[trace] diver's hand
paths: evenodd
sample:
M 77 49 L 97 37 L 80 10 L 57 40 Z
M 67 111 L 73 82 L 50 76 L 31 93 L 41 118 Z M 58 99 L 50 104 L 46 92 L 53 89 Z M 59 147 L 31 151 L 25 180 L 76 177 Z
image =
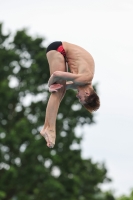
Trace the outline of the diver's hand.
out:
M 49 92 L 56 92 L 61 88 L 64 86 L 60 84 L 52 84 L 49 88 Z

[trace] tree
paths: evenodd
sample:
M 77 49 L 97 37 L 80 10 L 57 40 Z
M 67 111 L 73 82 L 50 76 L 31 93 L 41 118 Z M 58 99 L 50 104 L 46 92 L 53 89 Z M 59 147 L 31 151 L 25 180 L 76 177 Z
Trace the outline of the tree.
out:
M 133 200 L 133 189 L 132 189 L 129 195 L 130 196 L 124 195 L 123 195 L 116 200 Z
M 107 195 L 102 193 L 99 187 L 99 183 L 110 180 L 107 176 L 107 171 L 104 164 L 95 163 L 90 159 L 82 160 L 80 144 L 82 137 L 76 137 L 75 128 L 77 125 L 81 125 L 94 123 L 94 116 L 79 105 L 73 90 L 68 91 L 60 107 L 57 119 L 57 135 L 56 144 L 54 149 L 47 149 L 45 140 L 40 136 L 39 131 L 44 121 L 45 111 L 49 95 L 47 88 L 47 82 L 49 78 L 49 69 L 45 54 L 44 39 L 40 37 L 34 38 L 28 34 L 26 30 L 17 31 L 12 40 L 10 34 L 6 35 L 3 34 L 2 23 L 0 26 L 0 108 L 0 147 L 1 151 L 0 158 L 0 199 L 3 200 L 41 200 L 45 199 L 50 200 L 57 199 L 68 200 L 82 200 L 87 199 L 92 200 L 96 199 L 101 200 L 108 200 Z M 78 145 L 78 149 L 74 149 L 73 143 Z

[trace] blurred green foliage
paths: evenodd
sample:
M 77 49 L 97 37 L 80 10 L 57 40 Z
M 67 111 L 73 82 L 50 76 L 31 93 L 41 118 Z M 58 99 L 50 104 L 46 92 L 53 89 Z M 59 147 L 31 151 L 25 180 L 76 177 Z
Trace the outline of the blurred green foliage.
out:
M 89 113 L 82 107 L 78 103 L 74 91 L 69 90 L 61 103 L 57 120 L 57 136 L 55 148 L 51 149 L 47 148 L 45 140 L 40 136 L 39 131 L 44 122 L 45 111 L 49 95 L 47 87 L 47 82 L 49 78 L 49 68 L 46 57 L 44 43 L 45 39 L 40 37 L 34 38 L 28 34 L 26 30 L 17 31 L 15 35 L 4 35 L 1 23 L 0 28 L 0 200 L 53 200 L 57 199 L 66 200 L 114 200 L 112 193 L 103 193 L 101 190 L 99 185 L 110 180 L 107 176 L 107 171 L 104 165 L 105 164 L 95 163 L 90 159 L 83 159 L 81 156 L 81 149 L 80 144 L 83 136 L 78 137 L 75 132 L 75 126 L 94 123 L 94 116 Z M 78 148 L 74 148 L 76 144 Z
M 116 200 L 133 200 L 133 189 L 132 189 L 129 195 L 130 196 L 124 195 L 123 195 Z

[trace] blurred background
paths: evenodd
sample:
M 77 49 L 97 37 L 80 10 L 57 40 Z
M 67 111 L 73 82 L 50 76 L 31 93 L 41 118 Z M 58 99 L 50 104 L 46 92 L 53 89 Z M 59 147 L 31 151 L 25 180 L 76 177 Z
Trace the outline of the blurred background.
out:
M 131 189 L 133 188 L 133 147 L 132 143 L 133 139 L 133 97 L 132 86 L 133 80 L 132 76 L 133 72 L 133 30 L 132 26 L 133 12 L 133 0 L 75 0 L 67 1 L 25 0 L 21 1 L 17 0 L 0 0 L 0 58 L 0 95 L 0 117 L 1 121 L 0 134 L 1 159 L 0 168 L 0 199 L 58 199 L 92 199 L 114 199 L 124 195 L 130 196 Z M 96 67 L 93 83 L 97 90 L 101 100 L 101 108 L 93 116 L 88 113 L 82 108 L 78 106 L 74 91 L 68 91 L 61 105 L 57 119 L 57 130 L 58 134 L 55 149 L 51 150 L 47 149 L 45 141 L 40 137 L 39 132 L 44 120 L 46 106 L 49 95 L 47 89 L 47 83 L 49 76 L 48 64 L 45 55 L 45 49 L 48 44 L 56 40 L 69 42 L 81 46 L 91 53 L 94 58 Z M 92 180 L 93 176 L 90 178 L 89 172 L 90 166 L 94 169 L 93 175 L 99 177 L 96 182 L 96 178 L 88 184 L 94 188 L 91 192 L 87 187 L 85 191 L 81 189 L 83 185 L 87 185 L 87 180 Z M 23 177 L 27 178 L 28 174 L 33 174 L 32 178 L 18 181 Z M 52 188 L 60 191 L 59 196 L 56 196 L 56 192 L 51 193 Z M 83 176 L 75 178 L 77 174 L 81 174 L 84 172 Z M 26 195 L 19 193 L 22 188 Z M 74 162 L 76 167 L 68 172 L 67 170 L 73 168 Z M 25 188 L 21 185 L 29 183 Z M 71 188 L 64 186 L 71 185 Z M 78 193 L 78 189 L 83 192 Z M 70 107 L 69 111 L 65 109 Z M 27 167 L 32 164 L 31 168 Z M 68 193 L 74 194 L 69 196 Z M 12 189 L 16 186 L 16 190 Z M 34 191 L 30 190 L 34 187 Z M 84 177 L 87 172 L 85 180 Z

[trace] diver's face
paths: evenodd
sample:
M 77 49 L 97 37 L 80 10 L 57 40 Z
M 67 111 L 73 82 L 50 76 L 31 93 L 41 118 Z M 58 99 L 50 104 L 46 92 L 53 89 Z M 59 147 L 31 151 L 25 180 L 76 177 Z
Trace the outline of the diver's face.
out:
M 85 92 L 80 90 L 80 92 L 79 90 L 76 96 L 79 100 L 79 101 L 81 104 L 85 104 L 86 97 L 90 95 L 90 93 L 89 92 Z
M 80 103 L 83 104 L 85 104 L 85 95 L 82 94 L 82 95 L 78 93 L 77 93 L 76 97 L 78 98 Z

